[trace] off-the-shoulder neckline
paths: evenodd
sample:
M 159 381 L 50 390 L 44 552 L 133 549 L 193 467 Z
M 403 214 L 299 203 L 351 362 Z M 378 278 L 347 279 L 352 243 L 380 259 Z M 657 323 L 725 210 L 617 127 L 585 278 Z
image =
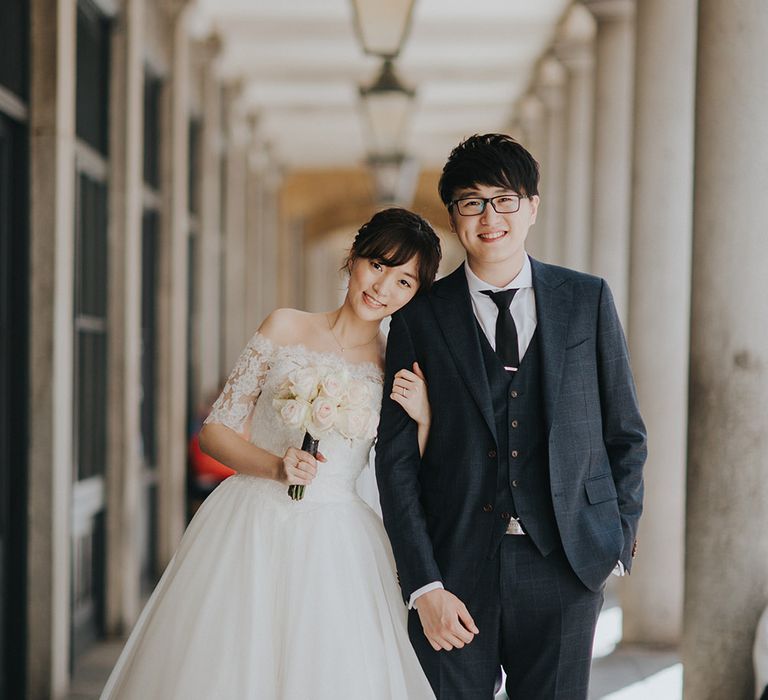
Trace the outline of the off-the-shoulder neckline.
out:
M 275 351 L 284 350 L 298 350 L 305 354 L 321 359 L 333 358 L 336 362 L 343 364 L 357 371 L 372 370 L 378 377 L 383 377 L 385 371 L 375 363 L 370 361 L 358 362 L 353 362 L 346 359 L 343 355 L 329 351 L 320 351 L 312 349 L 303 344 L 299 343 L 280 344 L 258 331 L 256 331 L 253 337 L 259 339 L 270 345 Z

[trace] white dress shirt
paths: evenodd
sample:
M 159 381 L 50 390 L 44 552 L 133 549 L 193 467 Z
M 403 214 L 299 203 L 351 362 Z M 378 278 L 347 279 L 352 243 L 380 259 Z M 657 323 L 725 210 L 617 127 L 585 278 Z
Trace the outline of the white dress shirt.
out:
M 485 282 L 475 275 L 466 261 L 464 267 L 474 313 L 492 349 L 496 349 L 495 335 L 499 309 L 493 300 L 482 291 L 487 290 L 496 292 L 511 289 L 518 289 L 510 305 L 510 312 L 515 323 L 518 339 L 519 359 L 522 360 L 534 334 L 537 324 L 536 308 L 530 260 L 526 254 L 523 266 L 517 276 L 504 287 L 496 287 Z
M 475 275 L 466 261 L 464 267 L 470 296 L 475 316 L 489 343 L 495 352 L 495 331 L 499 310 L 495 303 L 483 290 L 499 291 L 516 288 L 519 290 L 515 295 L 510 305 L 510 312 L 517 328 L 519 357 L 522 360 L 529 346 L 537 326 L 536 307 L 530 259 L 527 254 L 521 269 L 517 276 L 504 287 L 496 287 L 485 282 Z M 408 607 L 413 608 L 417 598 L 429 591 L 444 588 L 442 582 L 434 581 L 416 590 L 410 596 Z M 612 573 L 616 575 L 623 575 L 625 570 L 620 561 Z

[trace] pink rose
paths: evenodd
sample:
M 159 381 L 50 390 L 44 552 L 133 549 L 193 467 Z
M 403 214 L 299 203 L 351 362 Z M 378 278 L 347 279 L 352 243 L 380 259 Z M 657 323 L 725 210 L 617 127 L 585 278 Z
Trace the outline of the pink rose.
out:
M 336 372 L 330 372 L 322 379 L 322 391 L 324 395 L 330 398 L 336 399 L 338 405 L 347 390 L 348 378 L 346 371 L 338 371 Z
M 310 401 L 316 397 L 318 393 L 319 371 L 315 368 L 308 367 L 295 370 L 290 374 L 291 387 L 295 396 L 306 401 Z
M 369 401 L 370 397 L 370 392 L 368 387 L 364 382 L 358 381 L 351 381 L 347 389 L 347 399 L 349 407 L 357 407 L 366 405 Z
M 366 409 L 348 409 L 339 411 L 336 422 L 336 427 L 343 436 L 350 439 L 359 439 L 365 436 L 368 420 L 368 415 L 369 411 Z
M 320 396 L 312 403 L 311 418 L 311 432 L 316 439 L 317 437 L 316 433 L 322 433 L 327 432 L 333 428 L 338 413 L 335 400 L 326 397 Z
M 280 414 L 287 426 L 294 427 L 302 427 L 306 421 L 308 417 L 310 406 L 306 401 L 300 400 L 286 400 L 280 409 Z

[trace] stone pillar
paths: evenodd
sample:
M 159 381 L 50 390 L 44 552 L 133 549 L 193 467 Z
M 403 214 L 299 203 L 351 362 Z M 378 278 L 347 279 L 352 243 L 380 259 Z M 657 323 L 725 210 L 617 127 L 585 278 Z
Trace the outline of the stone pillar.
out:
M 70 556 L 72 477 L 73 338 L 75 117 L 76 42 L 76 0 L 32 0 L 30 7 L 31 22 L 30 149 L 30 212 L 29 407 L 28 500 L 27 697 L 36 700 L 61 697 L 67 689 L 70 659 Z
M 111 92 L 111 152 L 109 304 L 110 331 L 109 354 L 109 408 L 107 492 L 106 602 L 105 619 L 107 634 L 117 635 L 129 630 L 138 615 L 140 600 L 140 558 L 137 523 L 142 518 L 140 505 L 142 459 L 140 451 L 141 351 L 141 269 L 142 223 L 144 0 L 125 0 L 122 11 L 117 17 L 114 29 Z
M 539 163 L 540 170 L 547 166 L 547 148 L 545 108 L 540 99 L 531 93 L 522 97 L 516 105 L 517 121 L 520 126 L 523 136 L 522 143 Z M 538 210 L 536 222 L 530 232 L 526 241 L 526 250 L 534 257 L 542 260 L 546 259 L 546 226 L 547 208 L 543 207 Z
M 586 272 L 590 266 L 591 200 L 593 141 L 594 89 L 594 48 L 595 22 L 590 13 L 580 4 L 573 4 L 559 29 L 559 34 L 554 47 L 555 54 L 567 70 L 566 124 L 564 170 L 564 228 L 563 265 Z
M 566 72 L 561 63 L 552 56 L 547 56 L 540 64 L 537 75 L 536 91 L 545 107 L 546 113 L 546 161 L 541 163 L 540 210 L 546 208 L 545 227 L 539 230 L 544 234 L 545 262 L 562 265 L 565 239 L 564 204 L 565 114 L 565 98 Z
M 757 619 L 768 602 L 768 385 L 768 305 L 766 298 L 768 191 L 768 65 L 765 57 L 768 17 L 765 4 L 757 0 L 699 0 L 696 104 L 694 214 L 692 272 L 690 381 L 683 658 L 686 700 L 749 700 L 755 696 L 751 655 Z
M 627 317 L 630 194 L 634 40 L 634 0 L 581 0 L 597 19 L 592 215 L 591 271 L 607 280 L 611 287 L 618 312 L 625 326 Z
M 630 577 L 622 582 L 623 640 L 631 643 L 678 644 L 682 626 L 685 495 L 685 478 L 688 372 L 691 227 L 692 219 L 694 87 L 696 0 L 644 0 L 637 8 L 637 58 L 635 88 L 634 153 L 631 232 L 629 340 L 640 403 L 652 445 L 645 469 L 645 509 L 639 532 L 640 555 Z
M 279 210 L 279 200 L 282 178 L 279 167 L 274 161 L 268 160 L 268 167 L 262 175 L 261 199 L 262 207 L 261 225 L 263 229 L 264 274 L 262 288 L 264 316 L 278 306 L 279 283 L 278 272 L 278 254 L 280 227 Z
M 189 67 L 189 42 L 185 20 L 188 0 L 169 0 L 166 6 L 171 65 L 165 105 L 165 134 L 163 140 L 163 183 L 164 219 L 159 266 L 158 421 L 158 570 L 167 565 L 185 529 L 186 457 L 187 284 L 188 264 L 188 175 Z
M 224 263 L 223 267 L 224 281 L 224 314 L 223 318 L 224 346 L 223 362 L 227 375 L 234 365 L 248 339 L 245 325 L 246 275 L 251 273 L 247 265 L 245 228 L 246 224 L 247 160 L 248 135 L 239 103 L 243 86 L 238 83 L 229 83 L 225 89 L 225 151 L 226 155 L 225 174 L 226 189 L 222 194 L 224 210 Z
M 202 106 L 203 112 L 201 140 L 201 185 L 199 266 L 197 272 L 197 283 L 199 287 L 199 332 L 197 336 L 199 364 L 199 396 L 206 398 L 217 390 L 221 380 L 219 366 L 219 341 L 221 330 L 221 310 L 220 305 L 221 271 L 219 263 L 221 252 L 221 157 L 222 149 L 221 94 L 220 84 L 215 74 L 215 63 L 221 48 L 221 41 L 213 35 L 200 46 L 203 56 Z
M 244 305 L 245 317 L 245 326 L 250 333 L 255 330 L 269 311 L 263 308 L 263 289 L 266 271 L 266 262 L 264 252 L 265 234 L 263 213 L 265 152 L 259 136 L 258 117 L 251 114 L 249 121 L 250 142 L 247 156 L 246 191 L 245 201 L 246 209 L 245 234 L 246 242 L 246 268 L 245 283 L 246 297 Z

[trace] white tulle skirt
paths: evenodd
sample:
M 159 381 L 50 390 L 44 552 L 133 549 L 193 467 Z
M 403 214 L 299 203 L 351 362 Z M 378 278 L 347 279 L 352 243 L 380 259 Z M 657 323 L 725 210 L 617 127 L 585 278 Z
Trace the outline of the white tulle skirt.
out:
M 391 550 L 379 516 L 356 496 L 341 502 L 293 504 L 276 484 L 245 476 L 234 476 L 222 483 L 202 506 L 188 528 L 178 550 L 143 611 L 100 697 L 139 700 L 229 700 L 254 699 L 275 700 L 418 699 L 434 697 L 409 641 L 406 628 L 406 612 L 396 580 Z

